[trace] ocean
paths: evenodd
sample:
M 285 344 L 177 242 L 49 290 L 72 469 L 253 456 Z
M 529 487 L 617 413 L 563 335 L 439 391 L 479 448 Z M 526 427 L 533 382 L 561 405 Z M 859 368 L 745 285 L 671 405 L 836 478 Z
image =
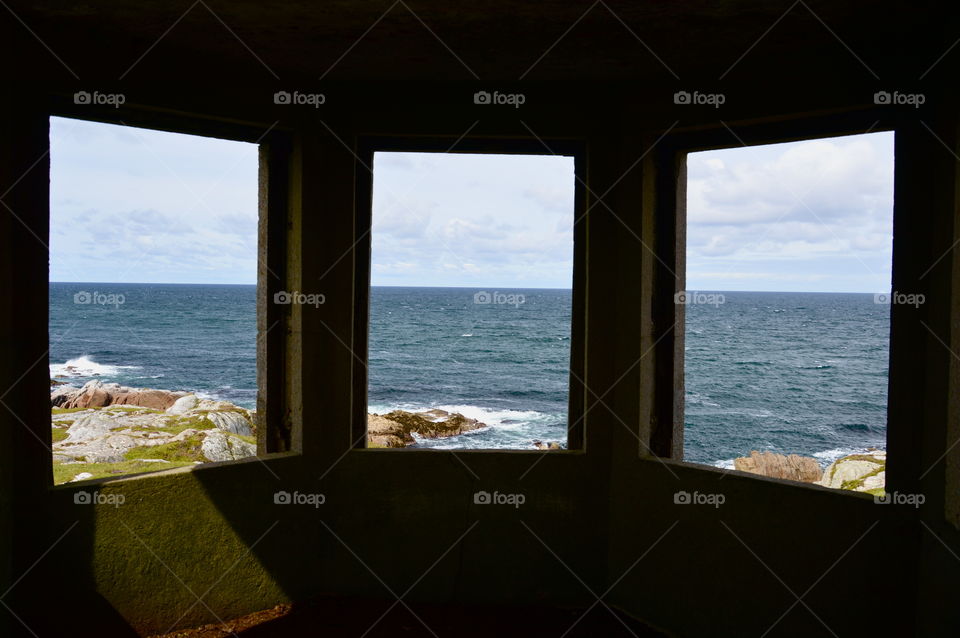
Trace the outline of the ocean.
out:
M 732 460 L 754 449 L 815 456 L 824 464 L 848 453 L 885 445 L 889 306 L 874 303 L 874 294 L 730 292 L 695 296 L 687 306 L 685 460 L 732 468 Z M 418 442 L 422 447 L 530 449 L 533 441 L 565 441 L 571 301 L 570 290 L 552 290 L 373 287 L 371 295 L 371 329 L 369 349 L 369 412 L 439 408 L 479 419 L 492 427 L 451 438 Z M 191 391 L 253 409 L 256 399 L 255 286 L 211 285 L 50 283 L 50 375 L 79 385 L 92 377 L 131 386 Z

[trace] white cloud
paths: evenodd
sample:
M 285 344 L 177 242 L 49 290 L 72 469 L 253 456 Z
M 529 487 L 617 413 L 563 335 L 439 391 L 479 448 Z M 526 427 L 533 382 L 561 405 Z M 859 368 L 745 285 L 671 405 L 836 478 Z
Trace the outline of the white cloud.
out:
M 255 283 L 257 258 L 258 158 L 256 146 L 252 144 L 60 118 L 51 118 L 51 281 L 204 283 Z
M 414 153 L 376 153 L 374 165 L 373 234 L 373 285 L 540 287 L 569 287 L 572 275 L 572 234 L 574 179 L 572 158 L 545 156 Z
M 732 275 L 744 264 L 766 262 L 768 277 L 753 277 L 755 290 L 778 290 L 783 281 L 816 281 L 816 290 L 883 290 L 889 288 L 893 190 L 893 133 L 873 134 L 695 153 L 688 156 L 688 287 L 708 278 L 715 288 L 740 289 L 740 279 Z M 731 277 L 718 277 L 713 267 L 719 259 L 730 266 Z M 798 276 L 791 280 L 775 272 L 786 262 Z M 833 274 L 819 272 L 828 262 L 834 270 Z

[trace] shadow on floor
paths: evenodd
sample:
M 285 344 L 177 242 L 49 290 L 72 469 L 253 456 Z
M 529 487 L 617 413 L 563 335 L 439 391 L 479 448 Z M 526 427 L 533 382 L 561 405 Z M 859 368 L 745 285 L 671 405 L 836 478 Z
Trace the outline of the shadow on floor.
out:
M 200 628 L 168 634 L 162 638 L 223 638 L 230 635 L 245 638 L 275 638 L 314 635 L 321 635 L 325 638 L 355 638 L 362 636 L 369 638 L 435 638 L 439 636 L 456 636 L 460 638 L 488 638 L 492 636 L 523 636 L 527 638 L 549 637 L 584 638 L 606 637 L 665 638 L 665 634 L 660 633 L 622 614 L 615 615 L 600 604 L 589 610 L 561 609 L 546 607 L 507 607 L 472 605 L 412 604 L 409 609 L 400 603 L 393 604 L 389 601 L 324 597 L 291 605 L 282 605 L 218 625 L 208 625 Z

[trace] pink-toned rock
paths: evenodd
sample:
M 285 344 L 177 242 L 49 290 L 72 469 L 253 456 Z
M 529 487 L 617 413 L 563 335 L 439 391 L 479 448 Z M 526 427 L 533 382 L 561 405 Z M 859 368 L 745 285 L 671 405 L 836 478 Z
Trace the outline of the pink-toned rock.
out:
M 162 390 L 129 388 L 113 383 L 104 384 L 101 380 L 92 380 L 79 389 L 69 390 L 58 388 L 56 392 L 51 392 L 51 402 L 53 406 L 66 409 L 79 408 L 96 408 L 114 405 L 128 405 L 163 410 L 173 405 L 175 401 L 186 394 L 182 392 L 173 392 Z
M 779 478 L 812 483 L 821 479 L 822 471 L 816 459 L 797 455 L 782 455 L 769 452 L 759 452 L 755 450 L 750 452 L 750 456 L 737 458 L 734 462 L 736 470 L 752 473 L 774 478 Z

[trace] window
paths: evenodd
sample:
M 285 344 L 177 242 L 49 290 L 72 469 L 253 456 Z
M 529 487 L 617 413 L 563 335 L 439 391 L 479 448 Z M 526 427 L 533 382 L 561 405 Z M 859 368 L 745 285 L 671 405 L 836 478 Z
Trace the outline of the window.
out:
M 687 157 L 687 285 L 676 297 L 685 312 L 685 460 L 882 495 L 885 469 L 887 384 L 890 304 L 923 304 L 922 296 L 890 289 L 893 191 L 893 134 L 888 132 L 690 153 Z
M 50 359 L 54 484 L 251 457 L 257 454 L 256 300 L 258 223 L 258 149 L 255 144 L 55 117 L 50 120 L 51 175 L 50 288 Z
M 569 415 L 578 411 L 576 393 L 570 393 L 580 366 L 571 346 L 577 294 L 574 286 L 576 186 L 574 156 L 380 151 L 373 154 L 367 390 L 367 447 L 380 448 L 498 449 L 545 450 L 568 448 Z

